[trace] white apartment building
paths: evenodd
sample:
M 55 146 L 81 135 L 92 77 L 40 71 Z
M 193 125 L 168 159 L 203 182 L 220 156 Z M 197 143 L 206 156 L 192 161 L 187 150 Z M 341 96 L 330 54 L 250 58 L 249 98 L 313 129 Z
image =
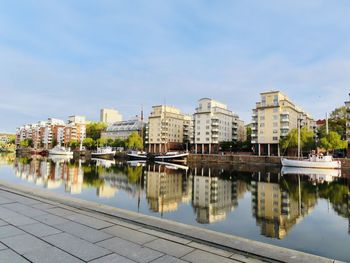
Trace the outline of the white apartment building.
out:
M 251 142 L 254 146 L 255 152 L 259 155 L 269 156 L 273 155 L 278 156 L 281 154 L 279 145 L 280 139 L 284 137 L 293 129 L 298 127 L 298 119 L 301 126 L 306 127 L 310 130 L 316 129 L 316 123 L 309 114 L 297 106 L 285 95 L 279 91 L 270 91 L 268 92 L 264 92 L 260 94 L 261 99 L 262 100 L 256 103 L 256 107 L 253 111 L 252 118 L 252 138 Z
M 164 105 L 160 105 L 158 106 L 153 106 L 152 111 L 149 117 L 147 126 L 146 127 L 146 135 L 145 139 L 147 146 L 149 152 L 153 153 L 157 153 L 166 152 L 172 150 L 184 150 L 185 139 L 189 140 L 190 136 L 189 134 L 190 130 L 190 126 L 189 128 L 191 118 L 183 113 L 178 109 L 172 106 Z
M 193 123 L 193 134 L 192 141 L 194 145 L 194 151 L 197 153 L 214 153 L 219 151 L 219 143 L 227 141 L 236 141 L 240 138 L 238 136 L 239 126 L 245 127 L 243 121 L 240 121 L 238 116 L 228 109 L 226 105 L 210 98 L 203 98 L 199 100 L 199 104 L 194 114 Z
M 122 121 L 122 116 L 117 110 L 113 109 L 110 109 L 104 108 L 100 110 L 100 121 L 109 124 L 111 124 L 115 122 L 119 122 Z

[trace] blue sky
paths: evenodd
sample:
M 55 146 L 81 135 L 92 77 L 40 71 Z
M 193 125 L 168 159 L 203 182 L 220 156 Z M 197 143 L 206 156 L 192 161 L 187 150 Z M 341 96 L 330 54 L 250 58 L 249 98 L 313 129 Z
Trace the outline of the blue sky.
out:
M 62 0 L 56 1 L 38 0 L 16 1 L 0 1 L 0 131 L 14 131 L 19 125 L 53 117 L 65 119 L 72 114 L 85 115 L 88 119 L 97 120 L 101 107 L 113 107 L 118 109 L 126 119 L 138 114 L 142 104 L 147 114 L 152 105 L 165 103 L 176 106 L 188 113 L 192 113 L 200 97 L 212 97 L 227 104 L 247 122 L 260 92 L 275 89 L 281 90 L 316 118 L 320 118 L 348 99 L 350 76 L 350 0 L 283 0 L 218 1 L 172 0 L 123 1 L 113 0 Z

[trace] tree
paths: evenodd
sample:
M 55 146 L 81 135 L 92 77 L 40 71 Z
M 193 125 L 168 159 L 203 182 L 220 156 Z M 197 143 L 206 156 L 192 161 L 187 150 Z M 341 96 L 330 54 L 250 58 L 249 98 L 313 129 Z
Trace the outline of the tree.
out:
M 303 150 L 308 151 L 309 151 L 315 148 L 316 144 L 315 143 L 314 136 L 314 132 L 307 129 L 307 127 L 303 127 L 300 131 L 300 146 Z M 290 149 L 296 149 L 298 146 L 298 129 L 292 129 L 287 135 L 287 136 L 280 140 L 280 145 L 283 150 Z
M 95 146 L 95 141 L 91 138 L 87 137 L 89 138 L 85 138 L 83 141 L 83 145 L 87 148 L 90 149 Z
M 341 107 L 337 108 L 331 113 L 329 118 L 328 121 L 329 131 L 333 131 L 338 133 L 340 135 L 341 139 L 345 140 L 346 138 L 346 114 L 347 114 L 345 105 Z M 319 128 L 318 134 L 320 138 L 325 137 L 327 134 L 326 129 L 326 125 L 324 125 Z
M 75 149 L 79 147 L 80 143 L 76 140 L 72 140 L 69 145 L 70 145 L 71 148 Z
M 133 132 L 127 139 L 125 143 L 126 147 L 128 147 L 130 149 L 143 149 L 143 141 L 141 137 L 137 132 Z
M 33 142 L 32 139 L 25 139 L 24 141 L 23 139 L 20 143 L 20 147 L 23 148 L 31 147 L 33 146 Z
M 105 146 L 107 143 L 107 139 L 105 138 L 100 138 L 96 140 L 96 144 L 98 147 Z
M 100 122 L 93 122 L 86 125 L 86 136 L 91 138 L 94 140 L 96 140 L 100 138 L 101 136 L 101 132 L 106 129 L 107 125 L 106 123 Z
M 343 140 L 341 140 L 341 137 L 337 132 L 331 131 L 327 135 L 320 139 L 319 145 L 327 151 L 332 151 L 336 149 L 343 149 L 347 148 L 347 141 Z
M 118 138 L 114 140 L 112 144 L 113 147 L 125 147 L 126 142 L 124 140 L 120 139 L 118 139 Z

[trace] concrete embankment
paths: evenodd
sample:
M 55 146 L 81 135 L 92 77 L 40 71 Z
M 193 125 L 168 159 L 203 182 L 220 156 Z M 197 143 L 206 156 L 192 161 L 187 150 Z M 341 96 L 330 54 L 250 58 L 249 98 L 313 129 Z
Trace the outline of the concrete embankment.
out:
M 190 154 L 188 161 L 193 164 L 198 163 L 226 163 L 235 164 L 264 165 L 272 165 L 281 166 L 281 157 L 273 156 L 266 156 L 244 155 L 240 155 L 228 154 L 224 155 L 216 154 Z M 342 168 L 350 168 L 350 158 L 340 158 L 338 159 L 342 164 Z M 296 157 L 287 157 L 293 159 Z
M 1 240 L 11 249 L 0 248 L 0 256 L 5 253 L 9 260 L 5 262 L 12 262 L 22 256 L 33 262 L 39 262 L 38 258 L 44 263 L 47 256 L 47 250 L 54 252 L 51 257 L 57 261 L 60 256 L 61 262 L 77 260 L 89 261 L 95 259 L 99 262 L 109 262 L 116 260 L 131 263 L 130 259 L 139 262 L 191 262 L 195 263 L 210 262 L 240 263 L 265 262 L 321 262 L 329 263 L 340 262 L 335 260 L 280 247 L 183 224 L 92 202 L 61 195 L 55 193 L 0 181 L 0 197 L 3 203 L 1 218 L 8 223 L 4 223 L 2 234 L 7 236 Z M 17 227 L 18 222 L 29 222 L 25 232 Z M 42 229 L 52 232 L 50 234 L 44 233 Z M 19 215 L 15 219 L 14 215 L 14 211 Z M 18 240 L 31 242 L 14 242 Z

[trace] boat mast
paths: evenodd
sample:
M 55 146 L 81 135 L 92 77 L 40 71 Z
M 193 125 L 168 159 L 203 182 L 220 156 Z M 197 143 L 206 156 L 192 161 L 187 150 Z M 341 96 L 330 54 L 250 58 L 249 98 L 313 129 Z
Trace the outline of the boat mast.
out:
M 302 120 L 300 116 L 299 116 L 297 121 L 298 125 L 298 154 L 297 152 L 298 156 L 298 159 L 300 159 L 301 145 L 301 121 Z

